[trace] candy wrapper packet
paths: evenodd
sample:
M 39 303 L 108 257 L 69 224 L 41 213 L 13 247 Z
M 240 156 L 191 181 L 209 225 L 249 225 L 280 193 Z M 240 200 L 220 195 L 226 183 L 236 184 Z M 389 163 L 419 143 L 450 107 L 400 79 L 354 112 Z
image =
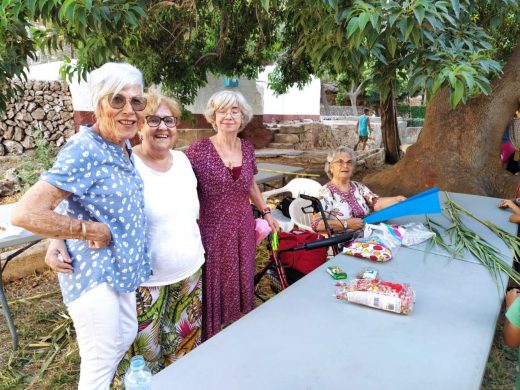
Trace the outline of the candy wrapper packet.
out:
M 362 279 L 354 279 L 350 281 L 337 283 L 336 298 L 359 304 L 368 306 L 379 309 L 407 315 L 413 310 L 415 299 L 415 294 L 411 286 L 405 283 L 393 283 L 375 279 L 374 280 Z

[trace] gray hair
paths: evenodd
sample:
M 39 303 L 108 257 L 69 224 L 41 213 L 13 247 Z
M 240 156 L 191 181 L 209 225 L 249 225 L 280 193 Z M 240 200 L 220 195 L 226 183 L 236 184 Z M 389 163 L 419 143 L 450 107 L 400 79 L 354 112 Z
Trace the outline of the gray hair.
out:
M 343 153 L 347 154 L 351 157 L 352 161 L 353 169 L 354 170 L 356 166 L 356 155 L 354 151 L 350 148 L 348 147 L 342 146 L 330 151 L 327 156 L 324 168 L 324 171 L 327 175 L 329 179 L 332 179 L 332 175 L 330 169 L 331 162 L 333 161 L 337 154 Z
M 208 101 L 204 115 L 206 119 L 216 131 L 216 112 L 220 110 L 226 110 L 236 104 L 242 113 L 242 122 L 239 131 L 242 131 L 252 118 L 253 115 L 251 106 L 247 102 L 243 95 L 239 92 L 226 90 L 222 90 L 213 94 Z
M 108 62 L 91 72 L 89 78 L 88 83 L 90 91 L 93 108 L 96 113 L 99 110 L 100 100 L 105 96 L 109 94 L 116 94 L 126 87 L 133 86 L 138 86 L 143 94 L 143 80 L 141 72 L 135 66 L 125 63 Z

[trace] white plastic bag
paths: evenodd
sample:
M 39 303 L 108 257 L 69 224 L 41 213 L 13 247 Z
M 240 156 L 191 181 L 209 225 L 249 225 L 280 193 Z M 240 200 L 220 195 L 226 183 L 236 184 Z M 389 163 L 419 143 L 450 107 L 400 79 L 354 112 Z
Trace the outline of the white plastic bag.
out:
M 365 224 L 364 231 L 364 238 L 369 238 L 378 242 L 386 246 L 387 248 L 392 249 L 401 246 L 404 230 L 402 226 L 396 225 L 390 225 L 383 223 L 377 224 Z
M 435 233 L 426 228 L 422 223 L 410 223 L 403 226 L 405 230 L 403 235 L 402 244 L 404 246 L 411 246 L 419 244 L 429 239 L 435 235 Z

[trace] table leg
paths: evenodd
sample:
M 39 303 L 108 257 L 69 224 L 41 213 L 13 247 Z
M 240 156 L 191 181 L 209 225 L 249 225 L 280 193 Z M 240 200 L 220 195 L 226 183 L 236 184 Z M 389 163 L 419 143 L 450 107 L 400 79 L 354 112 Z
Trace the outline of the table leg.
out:
M 4 291 L 4 287 L 2 277 L 3 272 L 8 263 L 15 257 L 22 253 L 26 250 L 38 243 L 42 239 L 38 239 L 33 242 L 16 251 L 5 258 L 5 262 L 3 267 L 0 267 L 0 302 L 2 306 L 2 310 L 7 322 L 9 330 L 11 334 L 13 343 L 13 350 L 16 351 L 19 345 L 18 337 L 14 323 L 7 301 Z
M 13 349 L 15 352 L 18 348 L 18 337 L 14 323 L 7 302 L 4 292 L 4 288 L 2 279 L 2 275 L 0 272 L 0 302 L 2 306 L 3 313 L 6 319 L 10 333 L 11 333 L 13 344 Z

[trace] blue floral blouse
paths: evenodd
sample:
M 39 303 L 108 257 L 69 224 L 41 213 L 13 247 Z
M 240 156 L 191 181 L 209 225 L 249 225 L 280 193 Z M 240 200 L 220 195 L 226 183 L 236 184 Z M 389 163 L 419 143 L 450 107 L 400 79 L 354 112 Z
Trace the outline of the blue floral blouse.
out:
M 70 274 L 59 273 L 60 284 L 65 304 L 72 302 L 88 290 L 104 282 L 119 292 L 132 292 L 150 276 L 150 262 L 146 246 L 145 232 L 146 226 L 143 195 L 143 183 L 132 162 L 128 160 L 122 148 L 102 138 L 89 127 L 82 127 L 80 132 L 73 136 L 59 153 L 52 168 L 39 178 L 56 187 L 71 193 L 67 200 L 66 213 L 69 217 L 82 220 L 103 222 L 108 225 L 112 235 L 112 242 L 102 250 L 89 248 L 86 241 L 71 239 L 65 241 L 71 257 L 74 271 Z

